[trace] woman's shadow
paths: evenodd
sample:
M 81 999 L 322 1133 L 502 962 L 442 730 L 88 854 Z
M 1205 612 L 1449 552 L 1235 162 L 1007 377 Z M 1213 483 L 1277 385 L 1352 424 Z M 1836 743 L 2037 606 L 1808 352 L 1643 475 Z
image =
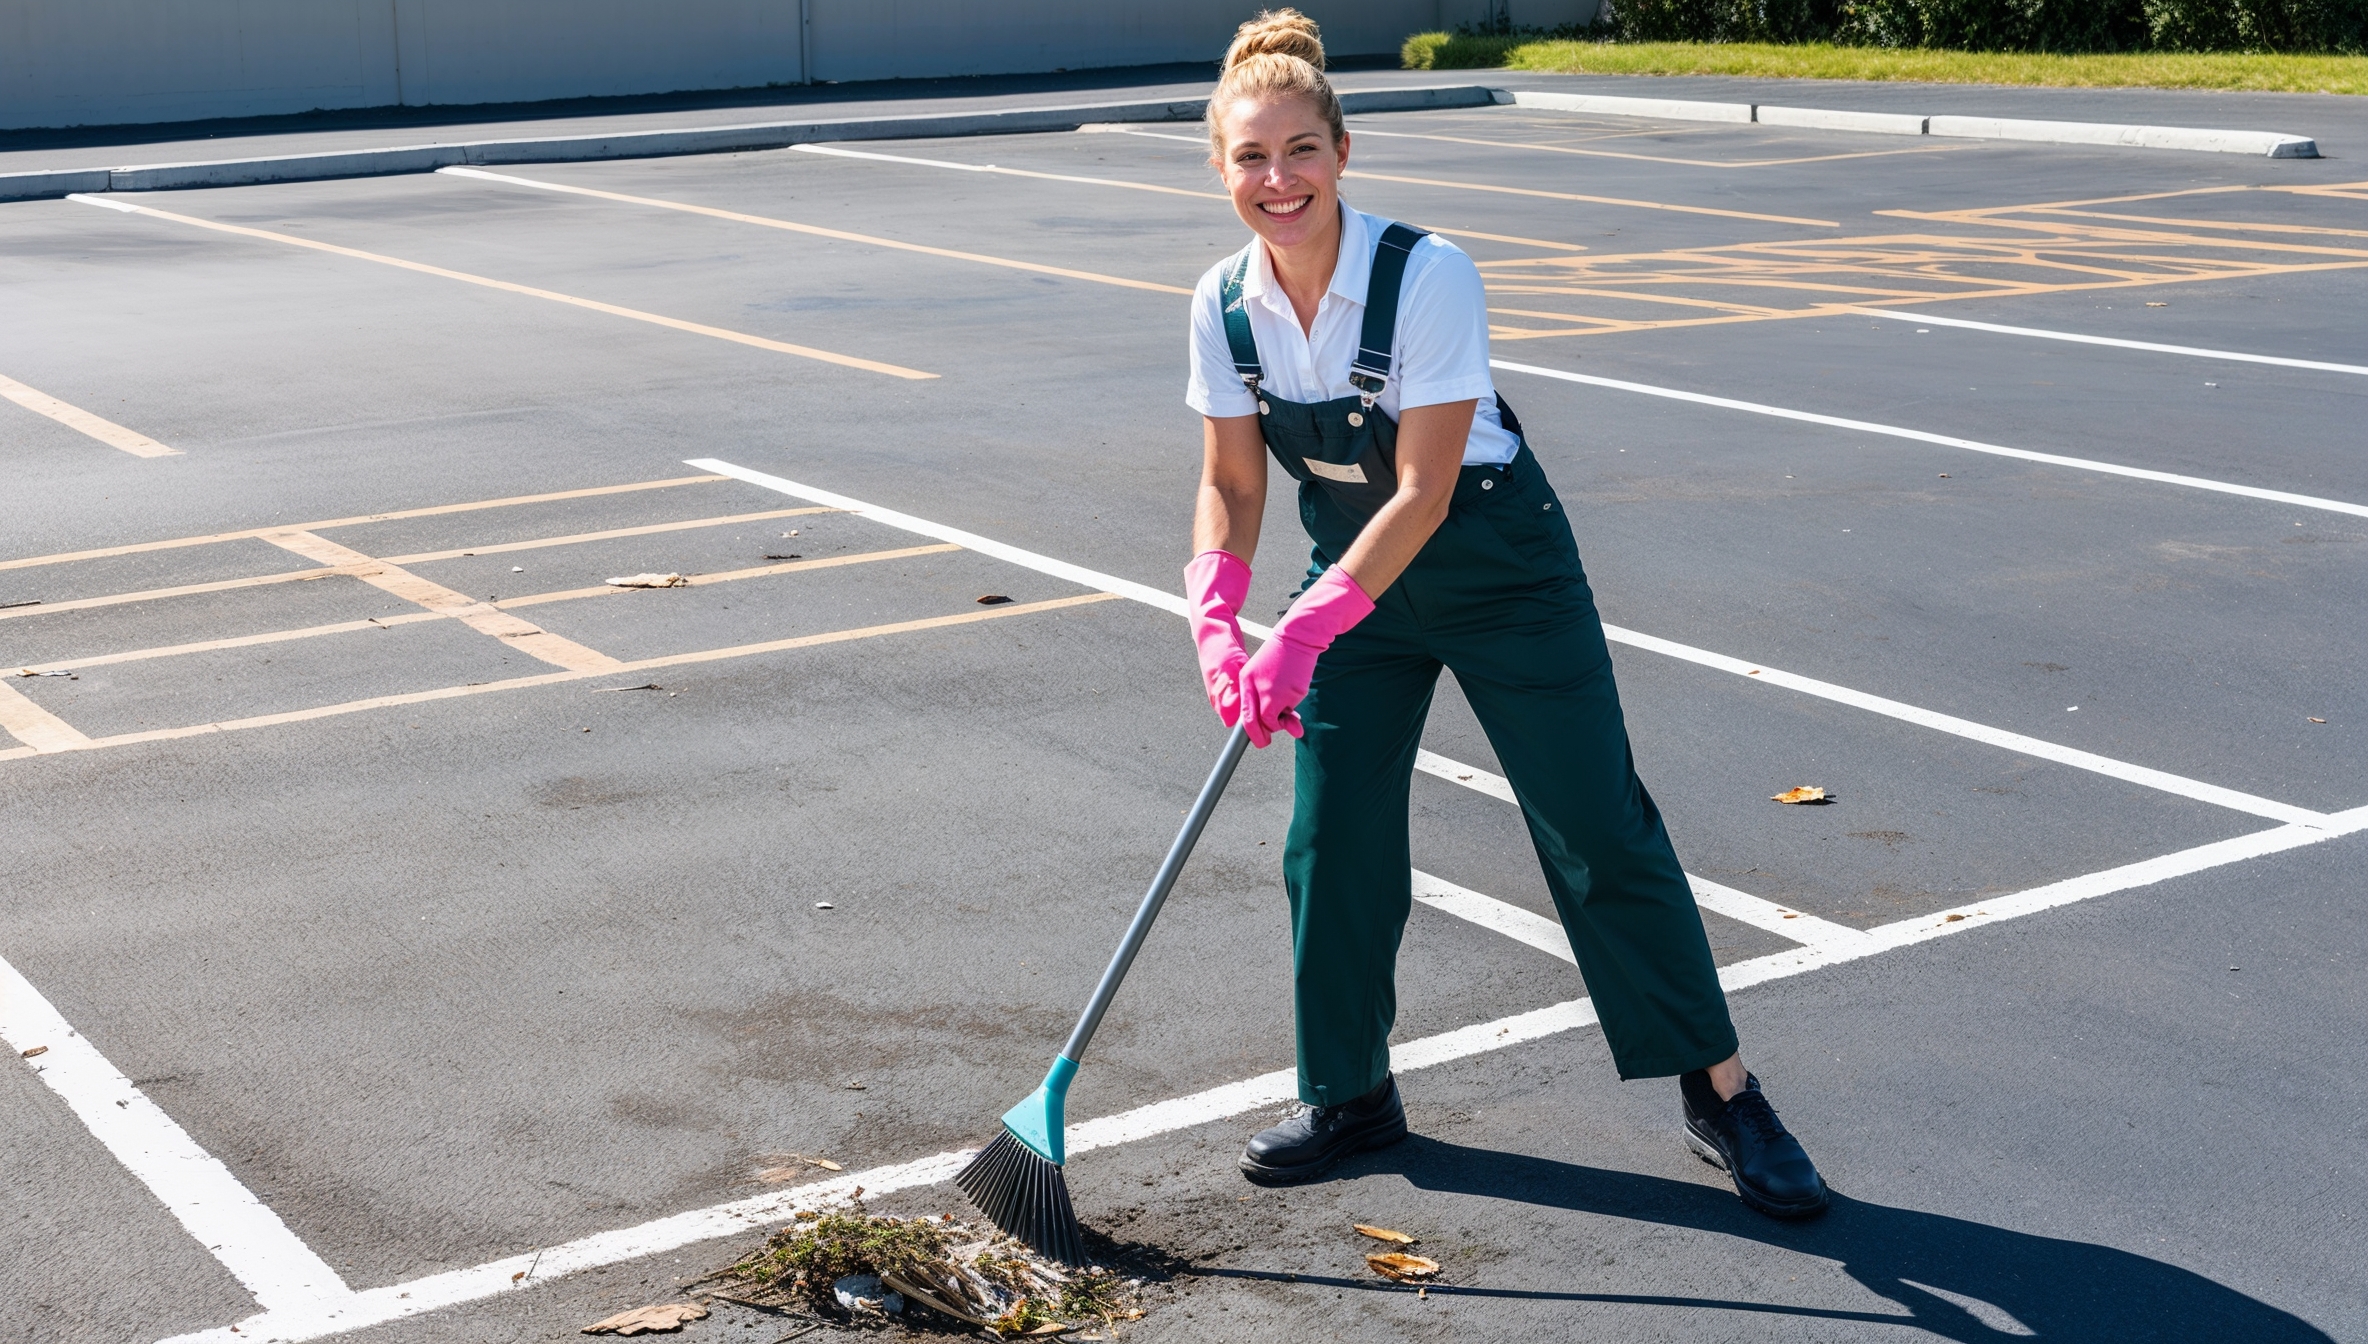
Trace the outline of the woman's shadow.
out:
M 2020 1233 L 1954 1218 L 1836 1196 L 1827 1215 L 1804 1223 L 1780 1223 L 1749 1212 L 1725 1189 L 1417 1138 L 1355 1163 L 1350 1171 L 1395 1171 L 1418 1188 L 1725 1234 L 1839 1262 L 1863 1286 L 1901 1306 L 1903 1314 L 1831 1310 L 1738 1300 L 1601 1293 L 1434 1287 L 1436 1293 L 1692 1307 L 1909 1326 L 1948 1340 L 1991 1341 L 2017 1336 L 2078 1341 L 2246 1341 L 2250 1344 L 2333 1344 L 2328 1335 L 2292 1315 L 2184 1269 L 2113 1248 Z

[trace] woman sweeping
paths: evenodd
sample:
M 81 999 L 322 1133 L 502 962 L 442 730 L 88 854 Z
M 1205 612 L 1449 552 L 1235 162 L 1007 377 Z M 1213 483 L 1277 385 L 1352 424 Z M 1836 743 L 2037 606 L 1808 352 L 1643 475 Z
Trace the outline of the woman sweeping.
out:
M 1193 302 L 1190 404 L 1205 417 L 1205 458 L 1186 582 L 1201 665 L 1216 712 L 1263 748 L 1278 733 L 1296 738 L 1295 811 L 1283 859 L 1293 925 L 1299 1115 L 1251 1139 L 1240 1165 L 1252 1181 L 1280 1184 L 1316 1179 L 1349 1154 L 1394 1142 L 1407 1132 L 1386 1045 L 1395 1017 L 1394 962 L 1411 905 L 1408 788 L 1438 672 L 1453 670 L 1519 797 L 1553 897 L 1622 1078 L 1678 1076 L 1690 1146 L 1731 1173 L 1745 1203 L 1771 1216 L 1808 1216 L 1827 1204 L 1819 1174 L 1744 1069 L 1699 914 L 1658 812 L 1635 773 L 1602 629 L 1563 510 L 1490 378 L 1485 295 L 1474 263 L 1443 239 L 1345 206 L 1337 189 L 1351 149 L 1313 22 L 1281 9 L 1240 27 L 1207 112 L 1214 162 L 1254 239 L 1202 278 Z M 1309 576 L 1267 643 L 1247 653 L 1236 616 L 1249 591 L 1271 455 L 1299 485 L 1300 517 L 1314 544 Z

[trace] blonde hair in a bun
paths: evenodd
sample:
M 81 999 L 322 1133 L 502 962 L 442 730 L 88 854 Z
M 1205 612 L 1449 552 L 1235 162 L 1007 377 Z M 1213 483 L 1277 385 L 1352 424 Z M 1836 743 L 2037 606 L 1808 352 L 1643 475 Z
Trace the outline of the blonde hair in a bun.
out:
M 1264 11 L 1240 25 L 1225 55 L 1220 82 L 1207 103 L 1206 120 L 1214 157 L 1223 160 L 1224 148 L 1218 118 L 1221 108 L 1243 98 L 1263 101 L 1279 97 L 1307 97 L 1330 127 L 1333 143 L 1338 144 L 1345 133 L 1341 105 L 1324 74 L 1325 57 L 1317 23 L 1292 7 Z

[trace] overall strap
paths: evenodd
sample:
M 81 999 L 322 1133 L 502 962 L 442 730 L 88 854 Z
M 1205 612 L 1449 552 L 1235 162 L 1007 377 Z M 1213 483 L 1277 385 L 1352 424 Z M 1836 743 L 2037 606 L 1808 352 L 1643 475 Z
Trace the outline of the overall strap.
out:
M 1371 267 L 1365 312 L 1360 338 L 1360 348 L 1352 363 L 1349 381 L 1358 388 L 1368 408 L 1385 387 L 1391 371 L 1391 356 L 1402 280 L 1410 252 L 1428 233 L 1403 223 L 1392 223 L 1381 237 Z
M 1249 317 L 1244 305 L 1243 286 L 1257 241 L 1253 240 L 1224 273 L 1220 294 L 1221 312 L 1231 356 L 1237 373 L 1254 395 L 1258 391 L 1263 375 Z

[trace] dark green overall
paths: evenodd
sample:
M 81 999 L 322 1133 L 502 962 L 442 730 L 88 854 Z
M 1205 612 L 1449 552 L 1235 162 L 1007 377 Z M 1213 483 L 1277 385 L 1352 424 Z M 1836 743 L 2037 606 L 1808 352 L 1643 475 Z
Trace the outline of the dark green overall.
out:
M 1562 508 L 1525 441 L 1509 465 L 1463 466 L 1446 519 L 1369 615 L 1322 654 L 1299 713 L 1306 730 L 1296 749 L 1296 808 L 1283 860 L 1293 922 L 1299 1096 L 1310 1105 L 1338 1104 L 1368 1092 L 1384 1078 L 1395 1012 L 1394 963 L 1411 906 L 1409 783 L 1439 669 L 1453 670 L 1518 797 L 1555 903 L 1622 1078 L 1674 1075 L 1705 1067 L 1735 1054 L 1737 1043 L 1699 914 L 1657 808 L 1635 773 L 1602 627 Z M 1351 396 L 1309 405 L 1267 395 L 1240 291 L 1249 253 L 1228 271 L 1221 299 L 1235 367 L 1259 399 L 1266 445 L 1299 486 L 1300 516 L 1314 544 L 1308 582 L 1340 559 L 1394 488 L 1395 425 L 1373 405 L 1388 375 L 1401 278 L 1419 232 L 1399 223 L 1384 233 L 1373 265 Z M 1499 398 L 1505 428 L 1522 432 Z

